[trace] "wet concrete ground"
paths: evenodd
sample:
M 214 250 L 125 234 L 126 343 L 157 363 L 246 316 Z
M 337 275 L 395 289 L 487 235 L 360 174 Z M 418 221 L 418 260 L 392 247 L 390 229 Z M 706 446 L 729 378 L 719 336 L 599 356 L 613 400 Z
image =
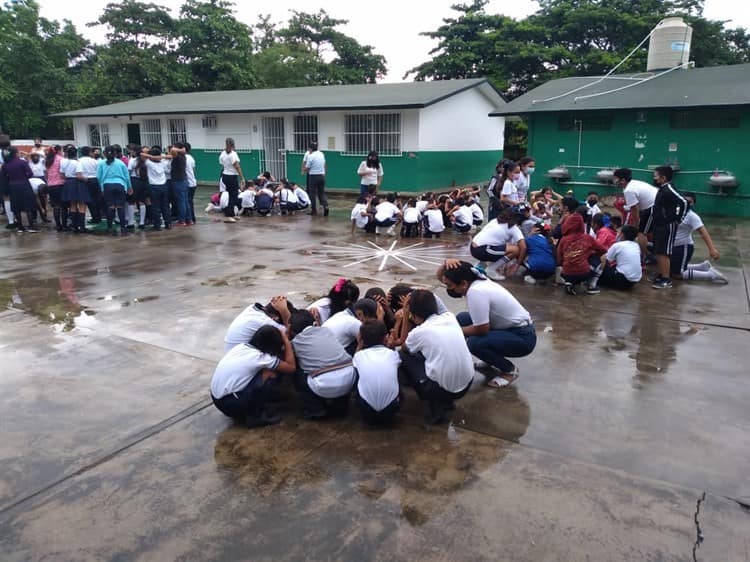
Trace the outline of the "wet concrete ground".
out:
M 284 292 L 298 305 L 324 294 L 340 274 L 356 279 L 362 289 L 402 281 L 435 287 L 434 266 L 412 260 L 416 272 L 392 259 L 381 273 L 377 258 L 353 267 L 320 249 L 367 244 L 368 237 L 348 235 L 348 203 L 338 202 L 330 218 L 284 217 L 244 219 L 234 226 L 203 219 L 194 228 L 125 237 L 0 233 L 0 299 L 10 304 L 0 312 L 0 547 L 3 560 L 439 560 L 750 560 L 750 387 L 748 380 L 750 317 L 746 283 L 750 224 L 707 223 L 723 255 L 720 266 L 730 285 L 682 284 L 667 292 L 640 285 L 630 294 L 567 297 L 559 288 L 506 283 L 534 315 L 540 342 L 534 354 L 518 361 L 522 376 L 513 389 L 494 391 L 479 384 L 458 404 L 451 427 L 425 428 L 417 398 L 408 390 L 406 407 L 392 430 L 366 429 L 354 411 L 347 420 L 318 423 L 301 420 L 290 388 L 281 425 L 253 431 L 236 428 L 209 404 L 208 381 L 221 352 L 225 327 L 245 305 Z M 463 237 L 425 243 L 427 254 L 464 254 Z M 706 540 L 696 548 L 696 510 L 702 494 L 697 521 Z M 457 312 L 462 303 L 437 292 Z M 696 261 L 706 253 L 698 240 Z

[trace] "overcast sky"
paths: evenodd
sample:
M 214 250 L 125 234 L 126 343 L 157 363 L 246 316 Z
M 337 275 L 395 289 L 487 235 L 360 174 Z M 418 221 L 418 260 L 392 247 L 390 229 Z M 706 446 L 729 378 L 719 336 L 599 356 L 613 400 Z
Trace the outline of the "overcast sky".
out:
M 327 0 L 324 4 L 308 0 L 277 0 L 273 2 L 259 2 L 238 0 L 236 4 L 236 18 L 252 26 L 259 14 L 270 14 L 275 21 L 287 21 L 290 9 L 314 13 L 322 6 L 333 18 L 350 20 L 342 30 L 364 44 L 372 45 L 377 53 L 387 58 L 388 74 L 383 82 L 400 82 L 405 72 L 429 58 L 429 52 L 435 45 L 429 38 L 419 36 L 419 32 L 435 30 L 445 17 L 453 17 L 456 13 L 449 8 L 454 3 L 469 3 L 469 0 L 431 0 L 427 1 L 401 0 L 381 0 L 366 3 L 349 0 Z M 96 20 L 108 2 L 93 0 L 85 2 L 62 2 L 58 0 L 38 0 L 42 16 L 55 20 L 71 19 L 80 33 L 93 42 L 104 42 L 104 29 L 100 27 L 88 28 L 85 24 Z M 728 26 L 750 28 L 750 3 L 746 0 L 705 0 L 705 16 L 710 19 L 731 20 Z M 537 3 L 532 0 L 491 0 L 486 9 L 489 13 L 501 13 L 516 18 L 522 18 L 538 9 Z M 183 0 L 151 0 L 177 12 Z

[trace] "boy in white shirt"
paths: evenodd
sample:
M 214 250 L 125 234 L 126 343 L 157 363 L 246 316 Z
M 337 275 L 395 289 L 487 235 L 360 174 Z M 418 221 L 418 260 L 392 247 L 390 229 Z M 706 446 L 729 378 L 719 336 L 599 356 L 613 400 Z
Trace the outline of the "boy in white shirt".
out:
M 299 210 L 303 210 L 309 207 L 310 203 L 310 199 L 308 193 L 297 184 L 296 183 L 292 183 L 293 190 L 296 197 L 297 197 Z
M 394 225 L 396 225 L 401 215 L 401 211 L 395 203 L 396 199 L 396 193 L 389 193 L 387 196 L 387 200 L 381 202 L 376 206 L 374 220 L 376 227 L 376 234 L 380 234 L 379 228 L 388 228 L 387 235 L 395 235 Z
M 427 238 L 440 238 L 441 233 L 445 230 L 445 226 L 442 211 L 437 206 L 434 200 L 432 200 L 424 213 L 424 237 Z
M 372 219 L 372 214 L 369 207 L 369 199 L 365 196 L 360 196 L 352 210 L 350 217 L 352 226 L 351 229 L 351 233 L 354 234 L 356 228 L 366 230 Z
M 473 361 L 461 328 L 453 314 L 449 312 L 438 314 L 436 297 L 430 292 L 425 290 L 416 290 L 411 293 L 403 310 L 406 317 L 412 316 L 415 327 L 409 331 L 401 351 L 402 366 L 407 376 L 420 398 L 429 404 L 428 423 L 437 424 L 447 420 L 447 412 L 453 408 L 453 402 L 466 394 L 472 383 L 474 375 Z
M 599 285 L 623 290 L 628 289 L 640 281 L 642 276 L 641 255 L 641 248 L 636 241 L 638 234 L 638 228 L 632 225 L 624 225 L 621 230 L 620 235 L 622 240 L 612 245 L 603 258 L 605 266 L 599 275 Z
M 347 308 L 333 315 L 321 325 L 330 330 L 338 341 L 351 355 L 356 350 L 356 340 L 360 328 L 361 322 L 356 316 L 353 309 Z
M 298 203 L 298 199 L 292 187 L 288 182 L 283 181 L 278 192 L 279 207 L 282 215 L 291 214 L 300 209 Z
M 410 198 L 407 203 L 407 207 L 403 212 L 403 221 L 401 229 L 401 237 L 408 238 L 418 237 L 420 234 L 420 226 L 422 218 L 421 214 L 417 208 L 417 202 L 415 198 Z
M 271 299 L 270 303 L 264 306 L 260 303 L 256 303 L 245 308 L 231 323 L 225 335 L 224 342 L 224 352 L 226 353 L 238 344 L 247 343 L 261 326 L 271 325 L 282 331 L 286 330 L 290 318 L 291 312 L 295 308 L 282 296 L 276 296 Z
M 474 217 L 469 203 L 464 197 L 459 197 L 456 201 L 456 205 L 449 214 L 453 220 L 454 228 L 457 232 L 464 233 L 469 232 L 473 225 Z
M 398 352 L 385 346 L 387 329 L 384 323 L 378 320 L 368 320 L 362 323 L 358 337 L 358 349 L 352 360 L 357 378 L 357 402 L 365 422 L 373 425 L 389 423 L 400 407 L 401 397 L 398 378 L 398 369 L 401 363 Z

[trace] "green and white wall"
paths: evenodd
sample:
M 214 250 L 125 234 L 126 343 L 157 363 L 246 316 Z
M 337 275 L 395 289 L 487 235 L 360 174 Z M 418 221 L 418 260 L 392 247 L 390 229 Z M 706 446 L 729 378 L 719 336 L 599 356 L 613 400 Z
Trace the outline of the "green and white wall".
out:
M 344 123 L 346 114 L 397 113 L 401 116 L 401 154 L 380 157 L 385 171 L 382 190 L 418 192 L 487 181 L 502 153 L 504 133 L 504 119 L 487 117 L 495 109 L 498 98 L 486 84 L 455 95 L 426 108 L 379 111 L 323 111 L 303 114 L 318 116 L 318 142 L 327 159 L 327 186 L 332 189 L 359 190 L 359 180 L 356 171 L 365 155 L 345 153 Z M 287 177 L 292 181 L 302 182 L 300 170 L 303 152 L 294 152 L 294 116 L 302 113 L 291 112 L 268 114 L 254 113 L 216 114 L 216 127 L 203 128 L 203 114 L 144 116 L 124 116 L 103 118 L 75 118 L 74 125 L 76 142 L 80 145 L 90 144 L 88 129 L 90 124 L 107 123 L 111 143 L 128 144 L 128 123 L 142 123 L 144 119 L 161 119 L 162 145 L 169 144 L 169 120 L 173 118 L 186 119 L 187 140 L 192 144 L 199 182 L 217 182 L 219 174 L 218 156 L 223 147 L 225 137 L 234 137 L 244 174 L 250 179 L 270 167 L 265 160 L 263 131 L 264 117 L 283 117 L 285 154 L 280 153 L 285 162 Z
M 585 122 L 592 117 L 601 124 L 601 114 L 573 113 L 566 116 L 583 117 L 584 126 L 579 138 L 577 127 L 570 130 L 559 130 L 560 113 L 537 113 L 529 116 L 529 136 L 528 153 L 536 158 L 537 170 L 532 185 L 535 190 L 549 184 L 557 191 L 572 189 L 580 199 L 590 190 L 597 190 L 600 194 L 619 193 L 619 189 L 596 182 L 596 172 L 601 168 L 626 167 L 633 169 L 635 178 L 651 182 L 653 167 L 676 162 L 680 170 L 675 174 L 674 183 L 678 189 L 697 192 L 698 196 L 697 210 L 703 214 L 750 217 L 750 159 L 747 154 L 747 140 L 750 136 L 750 110 L 743 108 L 732 112 L 736 116 L 739 112 L 739 126 L 719 127 L 711 115 L 724 110 L 716 109 L 690 111 L 680 128 L 672 128 L 671 110 L 619 110 L 611 113 L 611 127 L 607 130 L 587 130 Z M 722 193 L 707 183 L 713 170 L 728 171 L 737 177 L 740 186 L 732 190 L 724 189 Z M 572 178 L 564 182 L 557 182 L 543 175 L 548 170 L 562 164 L 567 165 Z

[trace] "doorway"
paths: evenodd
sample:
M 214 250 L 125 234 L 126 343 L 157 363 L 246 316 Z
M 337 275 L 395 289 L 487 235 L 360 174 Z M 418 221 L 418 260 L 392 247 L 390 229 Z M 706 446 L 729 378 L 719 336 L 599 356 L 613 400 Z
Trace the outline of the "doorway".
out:
M 127 123 L 127 134 L 128 144 L 134 144 L 139 146 L 141 145 L 141 141 L 140 124 L 136 123 Z
M 286 157 L 285 140 L 284 117 L 263 117 L 262 125 L 263 141 L 263 154 L 262 171 L 269 171 L 274 177 L 278 179 L 286 177 Z

